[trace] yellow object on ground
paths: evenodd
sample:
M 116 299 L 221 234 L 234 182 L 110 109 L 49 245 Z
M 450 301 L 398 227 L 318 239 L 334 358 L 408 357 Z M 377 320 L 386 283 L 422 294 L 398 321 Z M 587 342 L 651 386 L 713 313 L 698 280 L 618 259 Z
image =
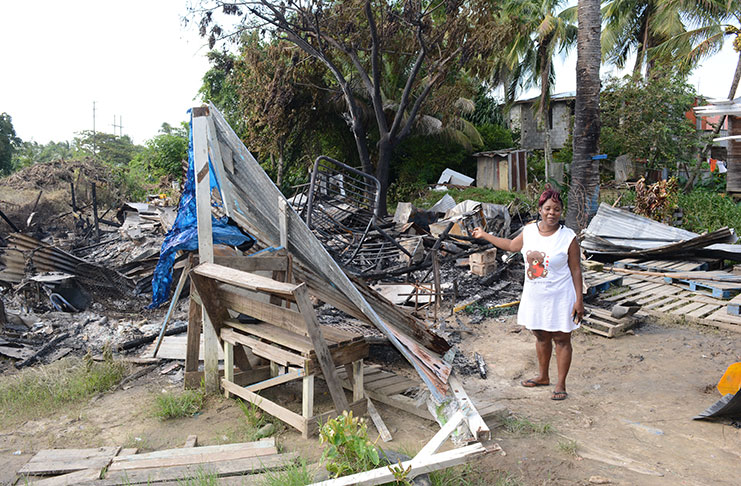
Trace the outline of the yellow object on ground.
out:
M 717 385 L 718 390 L 722 395 L 733 394 L 737 393 L 741 387 L 741 362 L 737 362 L 729 366 Z

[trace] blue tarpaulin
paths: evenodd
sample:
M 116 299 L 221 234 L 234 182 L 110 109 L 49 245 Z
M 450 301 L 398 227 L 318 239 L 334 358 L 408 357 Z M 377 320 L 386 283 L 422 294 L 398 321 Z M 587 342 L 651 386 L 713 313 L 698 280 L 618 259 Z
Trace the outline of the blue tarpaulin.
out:
M 152 300 L 149 308 L 155 308 L 168 301 L 173 275 L 172 271 L 177 251 L 186 250 L 198 250 L 197 222 L 195 190 L 192 118 L 192 113 L 191 118 L 188 154 L 188 167 L 184 189 L 179 202 L 177 216 L 172 228 L 165 237 L 160 252 L 160 257 L 154 272 L 152 284 L 153 291 Z M 215 219 L 212 215 L 213 242 L 233 246 L 252 245 L 255 241 L 252 236 L 244 234 L 238 227 L 227 224 L 228 218 Z M 210 188 L 216 187 L 220 189 L 214 170 L 209 157 Z

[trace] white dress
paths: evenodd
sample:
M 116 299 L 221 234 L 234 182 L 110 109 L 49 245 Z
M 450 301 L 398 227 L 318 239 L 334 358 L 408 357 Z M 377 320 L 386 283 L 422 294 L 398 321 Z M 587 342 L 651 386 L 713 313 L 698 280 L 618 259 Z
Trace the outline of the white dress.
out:
M 573 308 L 576 301 L 576 294 L 570 269 L 568 265 L 568 249 L 576 235 L 571 229 L 561 226 L 554 234 L 547 236 L 541 235 L 536 224 L 529 224 L 523 230 L 523 245 L 522 252 L 525 263 L 525 275 L 522 295 L 518 313 L 518 323 L 531 330 L 537 330 L 570 332 L 579 327 L 572 319 Z

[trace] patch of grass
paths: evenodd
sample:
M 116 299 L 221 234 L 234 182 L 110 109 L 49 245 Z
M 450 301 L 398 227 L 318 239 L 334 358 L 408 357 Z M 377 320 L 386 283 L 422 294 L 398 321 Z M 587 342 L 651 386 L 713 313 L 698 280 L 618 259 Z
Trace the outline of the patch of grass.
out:
M 162 393 L 156 396 L 154 415 L 163 420 L 193 416 L 203 408 L 205 393 L 203 389 L 198 389 L 194 390 L 187 390 L 177 393 Z
M 570 456 L 576 457 L 578 455 L 577 452 L 578 446 L 575 440 L 566 439 L 558 441 L 558 449 L 562 452 Z
M 152 448 L 147 438 L 145 437 L 141 437 L 131 434 L 127 436 L 122 445 L 122 448 L 137 449 L 140 451 L 145 450 L 151 450 Z
M 503 426 L 507 432 L 517 435 L 524 435 L 537 434 L 546 435 L 553 432 L 552 426 L 547 423 L 535 423 L 525 418 L 511 416 L 504 419 Z
M 0 378 L 0 424 L 13 423 L 48 415 L 71 405 L 82 403 L 93 395 L 110 390 L 123 379 L 129 369 L 127 364 L 109 359 L 99 362 L 89 359 L 65 358 L 54 363 L 24 370 L 18 373 Z
M 430 483 L 434 486 L 525 486 L 523 481 L 505 471 L 496 470 L 494 471 L 489 470 L 483 471 L 476 468 L 470 464 L 464 464 L 459 466 L 447 468 L 429 473 Z
M 302 486 L 310 484 L 314 482 L 311 472 L 309 471 L 305 460 L 302 457 L 299 462 L 290 464 L 280 469 L 271 471 L 266 471 L 263 476 L 262 480 L 258 484 L 261 486 Z
M 211 473 L 206 471 L 202 468 L 199 468 L 194 476 L 180 479 L 177 482 L 178 486 L 218 486 L 220 483 L 217 473 Z

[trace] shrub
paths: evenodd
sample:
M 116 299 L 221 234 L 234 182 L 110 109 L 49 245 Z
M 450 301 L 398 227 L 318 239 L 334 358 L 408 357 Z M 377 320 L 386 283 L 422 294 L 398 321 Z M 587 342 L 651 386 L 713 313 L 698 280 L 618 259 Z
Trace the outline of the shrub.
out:
M 367 425 L 362 418 L 353 417 L 352 412 L 344 411 L 342 415 L 328 421 L 320 429 L 320 443 L 326 445 L 321 458 L 327 469 L 335 478 L 342 476 L 372 469 L 379 465 L 380 460 L 378 451 L 373 443 L 368 439 L 367 430 Z

